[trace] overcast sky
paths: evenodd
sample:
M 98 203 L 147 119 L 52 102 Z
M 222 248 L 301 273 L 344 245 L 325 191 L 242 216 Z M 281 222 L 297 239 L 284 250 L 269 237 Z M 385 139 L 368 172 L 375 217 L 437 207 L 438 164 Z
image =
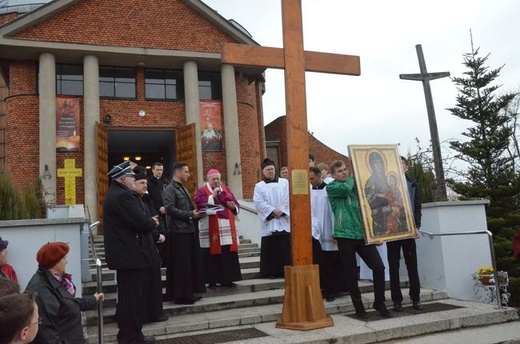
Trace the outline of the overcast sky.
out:
M 470 30 L 472 30 L 474 46 L 480 48 L 481 56 L 491 53 L 488 64 L 491 69 L 505 65 L 497 82 L 503 85 L 499 92 L 520 91 L 520 19 L 520 0 L 485 1 L 481 0 L 440 0 L 433 2 L 402 0 L 387 1 L 381 0 L 352 1 L 348 0 L 302 0 L 305 50 L 357 55 L 361 58 L 361 77 L 306 73 L 308 127 L 315 137 L 332 148 L 348 156 L 347 144 L 400 144 L 401 155 L 417 151 L 415 137 L 419 138 L 423 147 L 429 144 L 430 136 L 423 87 L 420 81 L 399 80 L 399 74 L 420 73 L 415 45 L 421 43 L 428 72 L 450 72 L 452 76 L 461 76 L 465 69 L 462 64 L 463 54 L 471 51 Z M 205 0 L 204 2 L 227 19 L 234 19 L 246 28 L 261 46 L 282 47 L 281 0 Z M 455 107 L 456 87 L 449 77 L 430 81 L 441 142 L 452 139 L 463 139 L 462 133 L 470 124 L 452 115 L 445 108 Z M 270 69 L 266 73 L 266 92 L 264 96 L 264 120 L 266 124 L 285 113 L 283 71 Z M 450 153 L 443 147 L 443 156 Z
M 428 146 L 430 138 L 424 95 L 421 81 L 399 80 L 399 74 L 420 73 L 415 46 L 421 44 L 429 72 L 450 72 L 452 76 L 461 76 L 466 69 L 462 66 L 463 54 L 471 51 L 470 28 L 473 34 L 474 47 L 480 48 L 481 56 L 489 54 L 488 66 L 493 69 L 504 65 L 498 84 L 503 85 L 499 92 L 520 91 L 520 0 L 439 0 L 430 2 L 406 0 L 367 0 L 361 1 L 339 0 L 302 0 L 304 28 L 304 42 L 306 50 L 356 55 L 361 57 L 361 76 L 357 77 L 311 73 L 306 73 L 308 127 L 315 137 L 339 152 L 347 154 L 347 144 L 400 144 L 401 155 L 417 151 L 415 137 L 420 139 L 422 146 Z M 282 47 L 281 0 L 205 0 L 204 2 L 227 19 L 234 19 L 246 28 L 257 42 L 263 46 Z M 448 77 L 431 81 L 431 85 L 441 143 L 453 139 L 464 139 L 461 134 L 470 124 L 451 115 L 445 108 L 455 107 L 456 87 Z M 264 96 L 264 119 L 265 125 L 285 113 L 283 71 L 270 69 L 266 73 L 266 92 Z M 37 0 L 10 0 L 8 4 L 42 2 Z M 448 156 L 447 143 L 443 143 L 443 155 Z

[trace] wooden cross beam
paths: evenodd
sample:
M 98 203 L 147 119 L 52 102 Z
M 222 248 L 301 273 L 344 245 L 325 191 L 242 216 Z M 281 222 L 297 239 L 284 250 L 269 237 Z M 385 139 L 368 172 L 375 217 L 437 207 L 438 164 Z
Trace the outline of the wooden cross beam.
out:
M 443 201 L 447 200 L 447 193 L 445 183 L 445 179 L 438 131 L 434 107 L 430 84 L 430 80 L 442 78 L 450 76 L 449 72 L 428 73 L 421 45 L 417 43 L 416 48 L 420 69 L 420 74 L 400 74 L 400 79 L 418 81 L 422 81 L 426 102 L 427 112 L 429 123 L 432 146 L 436 179 L 438 187 L 437 190 L 437 201 Z
M 286 291 L 281 319 L 277 322 L 277 327 L 305 330 L 333 326 L 332 319 L 324 311 L 317 273 L 317 266 L 312 265 L 311 224 L 308 167 L 308 138 L 305 89 L 305 71 L 324 72 L 349 75 L 360 75 L 360 64 L 358 56 L 343 55 L 304 51 L 302 21 L 301 0 L 282 0 L 283 40 L 285 48 L 273 48 L 234 44 L 224 44 L 222 50 L 222 63 L 244 66 L 257 66 L 284 69 L 285 75 L 288 164 L 291 172 L 290 185 L 290 195 L 292 266 L 285 269 Z

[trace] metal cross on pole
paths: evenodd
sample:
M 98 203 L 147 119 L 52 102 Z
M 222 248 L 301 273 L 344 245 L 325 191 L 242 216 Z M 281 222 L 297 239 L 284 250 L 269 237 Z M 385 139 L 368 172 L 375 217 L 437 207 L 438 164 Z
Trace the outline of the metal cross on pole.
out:
M 301 0 L 282 0 L 283 38 L 284 48 L 274 48 L 235 44 L 224 44 L 222 51 L 222 62 L 240 66 L 256 66 L 285 69 L 286 110 L 287 122 L 288 161 L 291 172 L 290 185 L 290 205 L 292 266 L 285 267 L 285 294 L 282 314 L 276 327 L 292 329 L 307 330 L 333 326 L 333 321 L 325 311 L 319 285 L 318 267 L 312 263 L 311 226 L 308 168 L 308 140 L 305 85 L 305 71 L 323 72 L 350 75 L 360 75 L 360 65 L 358 56 L 343 55 L 304 51 L 302 21 Z
M 416 47 L 420 69 L 420 74 L 400 74 L 400 79 L 412 80 L 417 81 L 422 81 L 426 100 L 427 111 L 429 123 L 433 155 L 437 186 L 437 200 L 443 201 L 447 199 L 444 171 L 442 162 L 442 158 L 438 131 L 435 113 L 430 86 L 430 80 L 451 76 L 449 72 L 428 73 L 427 70 L 421 44 L 417 44 Z

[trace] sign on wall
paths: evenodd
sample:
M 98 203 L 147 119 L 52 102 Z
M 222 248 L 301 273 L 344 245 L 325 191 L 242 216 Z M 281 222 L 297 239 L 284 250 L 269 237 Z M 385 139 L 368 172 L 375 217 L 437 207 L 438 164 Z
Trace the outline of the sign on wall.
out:
M 63 97 L 56 98 L 56 148 L 57 152 L 64 152 L 79 151 L 80 145 L 80 105 L 79 98 Z
M 200 125 L 201 129 L 202 151 L 218 151 L 222 150 L 222 101 L 206 100 L 204 101 L 200 101 Z

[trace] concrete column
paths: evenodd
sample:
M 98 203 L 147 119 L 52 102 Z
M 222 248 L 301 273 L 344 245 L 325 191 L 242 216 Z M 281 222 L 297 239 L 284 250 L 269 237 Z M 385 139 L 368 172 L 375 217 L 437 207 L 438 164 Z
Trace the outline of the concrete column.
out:
M 200 185 L 204 182 L 203 171 L 202 152 L 201 141 L 200 115 L 198 73 L 197 63 L 193 61 L 186 61 L 183 67 L 185 98 L 186 124 L 195 123 L 195 129 L 197 164 L 197 185 Z
M 86 212 L 92 222 L 97 220 L 97 164 L 96 152 L 97 148 L 96 127 L 96 122 L 100 122 L 99 83 L 99 68 L 98 57 L 91 55 L 84 56 L 84 167 L 84 179 L 85 201 Z
M 223 64 L 221 68 L 224 126 L 227 175 L 227 181 L 228 185 L 237 198 L 243 199 L 241 168 L 240 145 L 239 136 L 238 117 L 236 88 L 234 66 L 226 64 Z
M 55 58 L 53 54 L 49 53 L 42 53 L 39 57 L 39 154 L 39 171 L 46 194 L 45 199 L 48 204 L 56 204 L 56 181 L 57 177 L 56 154 L 56 73 Z

